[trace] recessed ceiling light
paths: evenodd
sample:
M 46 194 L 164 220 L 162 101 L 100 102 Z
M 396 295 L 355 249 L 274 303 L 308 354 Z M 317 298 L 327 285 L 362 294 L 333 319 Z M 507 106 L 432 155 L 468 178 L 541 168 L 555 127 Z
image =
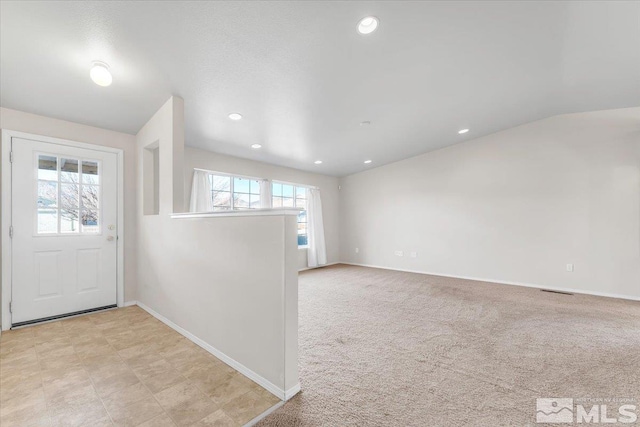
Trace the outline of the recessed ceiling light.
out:
M 111 85 L 112 81 L 112 76 L 109 70 L 109 66 L 105 63 L 101 61 L 93 61 L 91 70 L 90 71 L 90 77 L 97 85 L 105 87 Z
M 324 163 L 320 160 L 317 160 L 313 163 L 317 164 L 321 164 Z
M 263 147 L 262 146 L 261 144 L 253 144 L 252 143 L 251 148 L 255 149 L 259 149 Z
M 372 163 L 372 160 L 366 160 L 365 159 L 364 164 L 368 164 Z
M 228 115 L 229 119 L 236 121 L 242 119 L 243 116 L 239 113 L 231 113 Z
M 369 34 L 373 32 L 377 29 L 379 23 L 377 18 L 372 16 L 368 16 L 360 20 L 358 24 L 357 29 L 359 33 L 364 35 Z
M 366 126 L 371 125 L 371 121 L 367 121 L 369 120 L 360 122 L 360 126 Z
M 462 129 L 457 132 L 460 134 L 464 134 L 470 131 L 468 130 L 470 129 Z

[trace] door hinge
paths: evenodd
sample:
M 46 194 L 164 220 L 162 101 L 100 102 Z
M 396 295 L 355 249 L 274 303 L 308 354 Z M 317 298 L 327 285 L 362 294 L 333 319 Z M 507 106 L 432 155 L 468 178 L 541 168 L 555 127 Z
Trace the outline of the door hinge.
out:
M 10 301 L 9 304 L 9 312 L 12 313 L 12 301 Z
M 13 151 L 10 151 L 10 155 L 9 157 L 10 163 L 13 163 Z
M 13 228 L 12 224 L 9 228 L 9 237 L 12 238 L 13 236 Z

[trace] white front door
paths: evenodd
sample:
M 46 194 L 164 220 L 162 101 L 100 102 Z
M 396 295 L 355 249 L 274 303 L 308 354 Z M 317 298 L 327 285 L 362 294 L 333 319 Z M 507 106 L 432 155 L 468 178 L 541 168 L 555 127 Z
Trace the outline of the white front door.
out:
M 116 305 L 117 237 L 117 154 L 13 137 L 12 142 L 13 161 L 12 166 L 12 283 L 11 312 L 13 325 L 108 306 Z

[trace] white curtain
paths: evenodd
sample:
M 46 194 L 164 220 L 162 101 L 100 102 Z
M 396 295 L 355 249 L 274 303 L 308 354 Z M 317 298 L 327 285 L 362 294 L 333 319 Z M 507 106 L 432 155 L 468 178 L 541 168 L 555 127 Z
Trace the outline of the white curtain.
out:
M 310 188 L 308 196 L 307 223 L 308 231 L 308 267 L 315 267 L 327 264 L 325 238 L 322 211 L 322 206 L 320 193 L 319 189 Z
M 208 172 L 198 170 L 194 170 L 190 203 L 190 212 L 209 212 L 213 211 L 212 190 Z
M 271 208 L 272 200 L 272 188 L 271 181 L 267 180 L 262 180 L 259 182 L 260 188 L 260 194 L 261 208 Z

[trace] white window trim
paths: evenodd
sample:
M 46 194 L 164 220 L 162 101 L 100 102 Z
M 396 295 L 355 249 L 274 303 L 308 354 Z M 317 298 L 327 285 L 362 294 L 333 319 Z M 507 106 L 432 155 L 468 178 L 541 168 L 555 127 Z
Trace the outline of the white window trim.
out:
M 222 176 L 235 177 L 245 179 L 261 181 L 268 181 L 267 179 L 258 177 L 243 175 L 232 173 L 216 171 L 205 169 L 198 168 L 194 168 L 194 170 L 205 172 L 214 175 Z
M 281 184 L 290 185 L 303 188 L 310 189 L 319 189 L 319 187 L 310 185 L 301 184 L 293 182 L 289 182 L 280 180 L 272 180 L 272 183 L 277 183 Z
M 57 231 L 53 233 L 49 233 L 39 232 L 37 224 L 39 207 L 36 205 L 34 213 L 34 224 L 33 237 L 41 238 L 45 237 L 66 236 L 82 236 L 86 235 L 93 236 L 99 236 L 103 235 L 102 219 L 102 196 L 103 182 L 101 179 L 98 184 L 94 184 L 84 183 L 82 179 L 82 163 L 85 161 L 90 161 L 98 164 L 99 171 L 102 171 L 102 162 L 96 159 L 68 156 L 64 157 L 59 155 L 47 152 L 36 151 L 34 154 L 34 164 L 38 169 L 38 164 L 39 156 L 43 155 L 57 158 L 57 180 L 45 180 L 38 177 L 38 170 L 35 171 L 36 175 L 35 184 L 35 194 L 38 195 L 38 183 L 42 181 L 51 182 L 55 182 L 57 186 L 57 208 L 54 208 L 58 211 L 57 226 Z M 63 232 L 61 229 L 61 212 L 63 209 L 61 205 L 61 189 L 62 185 L 70 183 L 61 180 L 61 167 L 60 160 L 64 159 L 78 160 L 78 198 L 79 202 L 78 209 L 78 226 L 79 228 L 77 232 Z M 82 192 L 83 186 L 94 186 L 99 188 L 99 204 L 97 209 L 99 222 L 97 232 L 89 231 L 84 231 L 84 226 L 81 225 L 81 220 L 80 216 L 83 210 Z
M 289 185 L 294 187 L 294 194 L 293 198 L 295 205 L 296 195 L 296 187 L 308 189 L 318 189 L 318 187 L 314 186 L 285 181 L 277 180 L 272 180 L 271 183 L 274 184 L 278 184 Z M 307 245 L 298 245 L 298 250 L 309 249 L 308 240 L 308 228 L 307 231 Z M 273 199 L 274 195 L 272 195 L 270 203 L 273 207 Z M 308 210 L 304 209 L 305 213 Z M 307 199 L 308 201 L 308 196 Z M 307 224 L 308 227 L 308 223 Z
M 246 179 L 253 181 L 263 181 L 267 183 L 268 179 L 250 176 L 221 172 L 198 168 L 194 168 L 194 170 L 205 172 L 212 176 L 212 175 L 230 177 L 230 183 L 230 211 L 245 210 L 251 210 L 257 208 L 247 208 L 237 209 L 234 205 L 234 178 Z

